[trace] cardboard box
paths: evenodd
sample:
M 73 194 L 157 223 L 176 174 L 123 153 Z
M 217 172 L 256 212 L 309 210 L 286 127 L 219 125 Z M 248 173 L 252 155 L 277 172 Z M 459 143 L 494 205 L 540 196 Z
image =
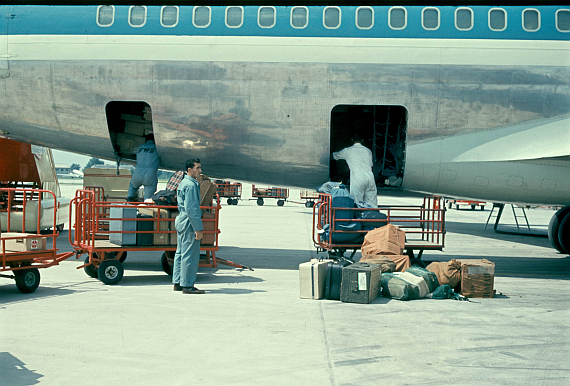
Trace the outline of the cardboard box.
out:
M 18 252 L 33 251 L 46 250 L 46 237 L 42 237 L 23 233 L 9 232 L 1 234 L 3 238 L 14 237 L 21 237 L 23 238 L 4 240 L 6 252 Z M 1 244 L 0 247 L 0 254 L 1 252 Z M 35 237 L 28 237 L 33 236 Z
M 306 299 L 319 299 L 324 298 L 327 269 L 328 262 L 322 261 L 312 261 L 299 264 L 300 296 L 300 297 Z
M 200 191 L 201 201 L 200 206 L 212 206 L 212 200 L 215 194 L 216 194 L 217 186 L 216 184 L 209 180 L 205 180 L 200 183 Z
M 210 246 L 215 244 L 216 237 L 216 233 L 203 233 L 203 238 L 201 241 L 200 245 Z M 216 229 L 215 225 L 215 221 L 203 221 L 204 231 L 215 231 Z M 170 233 L 170 241 L 171 245 L 177 245 L 177 233 Z M 202 219 L 215 219 L 215 213 L 202 213 Z M 177 210 L 176 212 L 171 212 L 171 218 L 175 218 L 178 214 Z M 175 230 L 174 226 L 174 222 L 172 222 L 173 226 L 173 230 Z
M 398 227 L 391 224 L 389 224 L 382 227 L 372 230 L 366 234 L 361 250 L 363 255 L 403 255 L 403 250 L 405 246 L 405 232 Z
M 494 297 L 496 291 L 494 289 L 494 280 L 495 264 L 487 259 L 457 259 L 461 264 L 461 287 L 460 294 L 469 298 L 490 298 Z
M 166 209 L 150 208 L 139 207 L 138 211 L 140 213 L 138 214 L 149 215 L 154 218 L 158 218 L 160 210 L 160 220 L 153 222 L 153 230 L 157 231 L 169 231 L 171 228 L 175 230 L 173 221 L 169 221 L 166 219 L 170 219 L 170 211 Z M 167 233 L 153 233 L 153 245 L 170 245 L 171 234 Z

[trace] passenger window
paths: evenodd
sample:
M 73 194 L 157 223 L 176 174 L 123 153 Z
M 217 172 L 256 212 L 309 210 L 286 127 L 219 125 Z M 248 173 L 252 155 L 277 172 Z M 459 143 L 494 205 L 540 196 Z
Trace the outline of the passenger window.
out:
M 570 32 L 570 10 L 558 10 L 556 13 L 556 28 L 561 32 Z
M 141 27 L 145 25 L 146 21 L 146 7 L 144 6 L 132 6 L 129 11 L 129 24 L 133 27 Z
M 243 22 L 243 8 L 240 6 L 234 6 L 230 7 L 226 7 L 226 26 L 230 28 L 238 28 L 242 26 Z
M 507 15 L 504 9 L 498 8 L 494 8 L 489 11 L 489 28 L 494 31 L 502 31 L 506 29 L 507 23 Z
M 260 7 L 258 13 L 258 25 L 262 28 L 272 28 L 275 24 L 276 17 L 275 16 L 275 8 L 271 7 Z
M 534 32 L 540 30 L 540 15 L 537 9 L 527 9 L 523 11 L 523 29 L 528 32 Z
M 204 6 L 196 6 L 193 11 L 193 25 L 198 28 L 205 28 L 209 26 L 211 21 L 211 11 L 210 7 Z
M 407 22 L 407 9 L 400 7 L 394 7 L 389 10 L 388 18 L 389 28 L 396 30 L 400 30 L 406 28 Z
M 107 27 L 112 25 L 114 21 L 114 6 L 100 6 L 98 7 L 97 18 L 97 24 L 102 27 Z
M 422 25 L 424 29 L 429 30 L 438 30 L 440 23 L 440 16 L 439 9 L 435 8 L 424 8 L 422 12 Z
M 340 27 L 341 21 L 341 12 L 339 8 L 337 7 L 328 7 L 324 9 L 323 17 L 323 21 L 325 28 L 330 29 L 336 29 Z
M 293 7 L 291 11 L 291 26 L 294 28 L 301 29 L 307 27 L 308 23 L 308 9 L 305 7 Z
M 167 27 L 173 27 L 177 25 L 178 23 L 178 7 L 176 6 L 166 6 L 161 8 L 161 22 L 162 26 Z
M 455 13 L 455 25 L 458 30 L 465 31 L 471 30 L 473 27 L 473 18 L 474 18 L 472 10 L 469 8 L 458 8 Z
M 374 22 L 374 13 L 372 8 L 368 7 L 359 7 L 356 12 L 356 26 L 360 29 L 372 29 Z

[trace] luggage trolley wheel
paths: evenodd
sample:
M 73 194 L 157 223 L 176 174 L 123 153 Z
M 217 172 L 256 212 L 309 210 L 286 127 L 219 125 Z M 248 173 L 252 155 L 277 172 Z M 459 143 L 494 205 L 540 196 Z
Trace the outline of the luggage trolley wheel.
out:
M 263 206 L 264 202 L 263 198 L 258 198 L 257 201 L 257 205 L 259 206 Z
M 108 252 L 107 255 L 107 259 L 116 259 L 118 252 Z M 118 260 L 122 263 L 126 260 L 127 256 L 127 251 L 123 251 L 120 258 Z
M 315 201 L 306 201 L 305 203 L 305 207 L 308 208 L 309 208 L 313 207 L 315 203 L 313 202 Z
M 27 268 L 29 269 L 17 270 L 13 271 L 15 277 L 16 285 L 19 291 L 23 293 L 31 293 L 35 291 L 38 287 L 40 282 L 40 274 L 38 268 Z
M 284 206 L 285 201 L 280 199 L 280 200 L 277 201 L 277 205 L 280 206 Z
M 162 254 L 161 261 L 161 266 L 164 272 L 169 275 L 172 275 L 172 267 L 174 255 L 174 252 L 165 252 Z
M 98 274 L 99 278 L 104 284 L 111 285 L 116 284 L 121 281 L 124 273 L 124 269 L 121 262 L 117 260 L 103 260 L 99 266 L 98 270 Z
M 85 273 L 90 277 L 94 278 L 98 278 L 98 269 L 92 264 L 90 264 L 84 267 L 84 269 Z M 89 262 L 89 257 L 88 255 L 85 259 L 85 264 L 88 264 Z

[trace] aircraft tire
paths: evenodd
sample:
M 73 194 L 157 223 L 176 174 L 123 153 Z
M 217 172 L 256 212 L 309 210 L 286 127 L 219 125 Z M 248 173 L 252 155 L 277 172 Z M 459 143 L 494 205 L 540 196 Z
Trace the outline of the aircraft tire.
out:
M 561 253 L 566 253 L 563 248 L 560 242 L 560 227 L 561 223 L 570 213 L 570 206 L 568 206 L 560 209 L 553 215 L 549 223 L 548 230 L 548 236 L 550 241 L 554 248 L 558 250 Z M 565 228 L 569 227 L 567 224 Z M 568 232 L 568 230 L 565 231 Z
M 560 224 L 558 234 L 559 241 L 564 252 L 563 253 L 570 255 L 570 214 L 568 212 Z

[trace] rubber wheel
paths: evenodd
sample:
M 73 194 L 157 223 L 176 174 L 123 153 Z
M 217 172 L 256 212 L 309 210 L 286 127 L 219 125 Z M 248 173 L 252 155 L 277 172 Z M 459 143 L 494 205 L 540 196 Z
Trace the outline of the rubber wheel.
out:
M 230 198 L 227 199 L 227 204 L 229 205 L 233 205 L 233 200 Z
M 451 202 L 447 205 L 449 205 L 449 209 L 452 209 L 453 204 Z
M 570 206 L 568 206 L 558 210 L 553 216 L 549 222 L 548 231 L 548 236 L 550 241 L 554 248 L 558 250 L 561 253 L 565 253 L 563 248 L 560 242 L 559 236 L 560 224 L 570 212 Z
M 482 211 L 484 211 L 484 206 L 482 205 L 480 209 Z
M 25 293 L 31 293 L 35 291 L 38 287 L 40 282 L 40 274 L 37 268 L 27 268 L 29 269 L 18 270 L 14 271 L 16 285 L 20 292 Z
M 284 206 L 285 201 L 283 200 L 278 200 L 277 203 L 278 206 Z
M 64 229 L 64 224 L 58 224 L 60 225 L 56 225 L 56 229 L 58 232 L 62 232 Z
M 169 275 L 172 275 L 172 264 L 173 264 L 172 260 L 169 260 L 167 252 L 164 252 L 161 258 L 161 265 L 164 272 Z
M 305 203 L 305 207 L 308 208 L 312 207 L 314 203 L 313 203 L 310 201 L 306 201 Z
M 238 201 L 240 201 L 236 198 L 234 198 L 233 201 L 233 205 L 238 205 Z
M 456 205 L 456 210 L 459 210 L 459 205 Z
M 259 206 L 263 206 L 264 204 L 263 198 L 258 198 L 257 201 L 257 205 Z
M 558 238 L 562 248 L 565 254 L 570 254 L 570 212 L 564 218 L 560 224 L 558 234 Z
M 124 273 L 124 269 L 121 262 L 117 260 L 104 260 L 100 265 L 98 269 L 98 274 L 99 278 L 104 284 L 111 285 L 116 284 L 121 281 Z
M 476 209 L 476 205 L 471 205 L 471 210 L 475 210 Z
M 91 264 L 84 267 L 84 270 L 87 275 L 93 278 L 98 278 L 98 271 L 96 267 L 92 264 Z M 85 260 L 86 265 L 88 262 L 89 264 L 89 256 L 87 256 Z

